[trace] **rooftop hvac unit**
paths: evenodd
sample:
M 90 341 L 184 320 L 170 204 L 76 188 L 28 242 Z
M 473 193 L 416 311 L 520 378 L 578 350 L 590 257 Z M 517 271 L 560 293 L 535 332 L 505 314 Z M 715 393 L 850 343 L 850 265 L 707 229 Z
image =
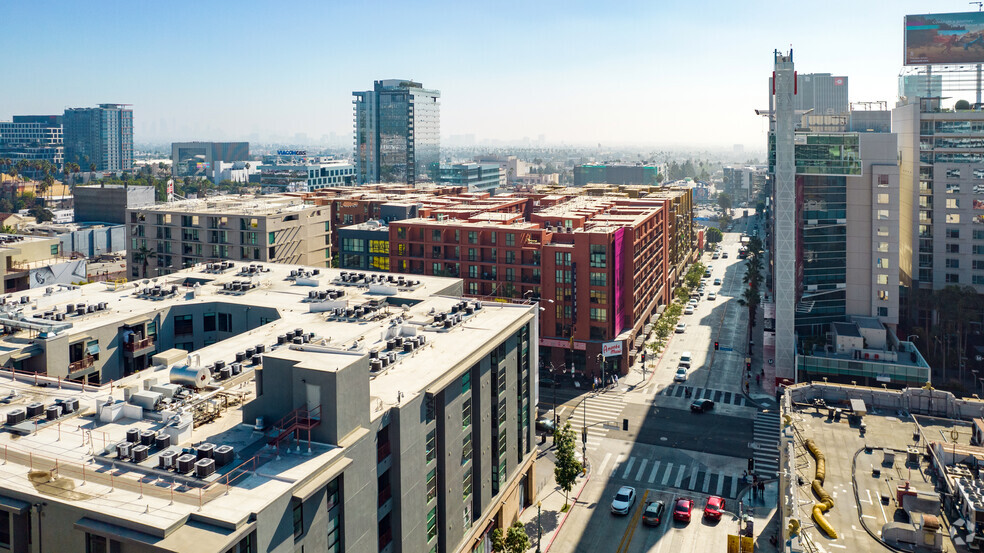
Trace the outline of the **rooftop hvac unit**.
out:
M 133 428 L 135 429 L 128 429 L 126 432 L 126 441 L 130 443 L 139 443 L 140 439 L 140 430 Z
M 28 418 L 33 418 L 41 415 L 44 411 L 44 404 L 37 402 L 33 402 L 26 405 L 26 412 Z
M 156 432 L 151 430 L 147 430 L 140 433 L 140 443 L 145 446 L 150 446 L 154 444 L 156 436 Z
M 164 451 L 158 458 L 158 468 L 163 469 L 168 469 L 173 468 L 175 464 L 175 460 L 178 456 L 178 452 L 174 451 Z
M 200 459 L 194 463 L 195 473 L 198 478 L 206 478 L 214 473 L 216 469 L 215 459 L 207 458 L 205 459 Z
M 162 432 L 156 435 L 155 440 L 154 446 L 159 450 L 163 450 L 171 446 L 171 436 L 166 433 Z
M 6 417 L 6 421 L 7 425 L 13 425 L 18 424 L 26 420 L 27 416 L 26 410 L 22 408 L 18 408 L 7 412 Z
M 58 419 L 62 413 L 62 409 L 61 405 L 52 405 L 47 407 L 45 411 L 45 415 L 47 420 L 52 421 Z
M 182 454 L 175 460 L 175 464 L 177 472 L 184 474 L 191 472 L 196 461 L 195 455 L 191 454 Z
M 232 462 L 234 458 L 234 447 L 227 445 L 220 445 L 213 450 L 213 458 L 215 461 L 217 466 L 224 466 Z
M 196 449 L 197 459 L 212 458 L 215 447 L 214 444 L 208 443 L 207 442 L 199 445 Z
M 117 457 L 121 459 L 130 457 L 133 446 L 133 444 L 129 442 L 121 442 L 116 445 L 117 453 Z
M 149 447 L 145 445 L 137 445 L 132 448 L 132 462 L 139 463 L 144 461 L 148 458 L 149 452 Z
M 237 375 L 241 374 L 242 370 L 242 364 L 238 362 L 231 364 L 232 375 Z
M 76 412 L 79 410 L 79 398 L 69 398 L 62 401 L 63 410 L 66 414 Z

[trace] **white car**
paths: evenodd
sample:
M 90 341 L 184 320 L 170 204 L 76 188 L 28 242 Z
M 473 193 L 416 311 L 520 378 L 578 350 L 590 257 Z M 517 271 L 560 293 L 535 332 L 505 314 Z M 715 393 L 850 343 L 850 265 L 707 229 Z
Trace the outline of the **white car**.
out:
M 684 333 L 686 328 L 686 323 L 678 323 L 675 328 L 675 332 L 678 333 Z
M 723 283 L 722 282 L 720 278 L 716 278 L 715 280 L 714 278 L 713 284 L 719 286 Z
M 694 306 L 692 305 L 687 305 L 684 309 L 683 313 L 685 314 L 683 315 L 692 315 L 694 312 Z
M 716 252 L 712 254 L 712 260 L 716 260 L 719 259 L 720 255 Z
M 624 486 L 620 488 L 612 502 L 611 506 L 611 510 L 613 514 L 627 515 L 633 505 L 636 495 L 636 490 L 632 487 L 628 486 Z
M 687 378 L 687 370 L 684 366 L 679 366 L 675 374 L 674 379 L 675 382 L 685 382 Z
M 695 307 L 697 306 L 699 302 L 698 301 L 696 298 L 691 298 L 690 300 L 689 298 L 687 305 Z
M 712 301 L 716 300 L 716 293 L 712 292 L 710 292 L 707 297 L 708 300 Z

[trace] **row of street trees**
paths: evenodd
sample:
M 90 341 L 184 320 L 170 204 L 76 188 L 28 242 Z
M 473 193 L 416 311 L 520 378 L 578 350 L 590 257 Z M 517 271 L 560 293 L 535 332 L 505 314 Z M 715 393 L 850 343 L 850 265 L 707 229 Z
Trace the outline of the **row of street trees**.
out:
M 751 341 L 751 333 L 756 321 L 757 309 L 761 302 L 760 287 L 764 279 L 763 270 L 763 264 L 761 256 L 763 249 L 761 240 L 757 237 L 752 237 L 747 244 L 748 256 L 746 263 L 746 271 L 741 280 L 746 286 L 742 294 L 737 300 L 738 304 L 748 309 L 748 341 Z

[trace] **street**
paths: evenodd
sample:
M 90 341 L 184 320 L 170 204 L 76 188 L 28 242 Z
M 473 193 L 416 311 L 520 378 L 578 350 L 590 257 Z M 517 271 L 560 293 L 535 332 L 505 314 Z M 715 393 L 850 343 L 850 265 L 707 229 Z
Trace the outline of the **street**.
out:
M 709 253 L 702 254 L 702 263 L 712 266 L 705 293 L 692 314 L 680 316 L 687 326 L 684 332 L 673 334 L 662 356 L 650 356 L 646 380 L 638 366 L 613 389 L 576 396 L 558 405 L 558 415 L 579 430 L 586 425 L 588 437 L 586 448 L 592 475 L 550 550 L 560 552 L 593 552 L 600 551 L 639 552 L 724 550 L 728 534 L 738 532 L 737 498 L 744 484 L 749 458 L 760 456 L 755 443 L 771 441 L 761 433 L 771 427 L 760 422 L 761 412 L 742 392 L 747 346 L 747 310 L 736 302 L 742 291 L 743 260 L 739 260 L 740 233 L 726 233 L 720 246 L 729 258 L 712 260 Z M 665 500 L 668 509 L 666 519 L 658 528 L 644 527 L 636 513 L 645 507 L 643 498 Z M 633 486 L 637 492 L 636 504 L 627 516 L 613 516 L 609 506 L 619 486 Z M 720 522 L 706 522 L 700 515 L 708 497 L 716 495 L 725 498 L 727 512 Z M 692 498 L 695 505 L 691 523 L 673 522 L 670 509 L 676 497 Z M 685 383 L 672 381 L 683 352 L 689 352 L 692 360 Z M 691 413 L 690 404 L 697 399 L 714 400 L 714 408 L 706 413 Z M 550 401 L 550 391 L 541 392 L 541 400 Z M 718 287 L 712 284 L 717 277 L 723 281 Z M 710 292 L 718 294 L 715 300 L 707 299 Z

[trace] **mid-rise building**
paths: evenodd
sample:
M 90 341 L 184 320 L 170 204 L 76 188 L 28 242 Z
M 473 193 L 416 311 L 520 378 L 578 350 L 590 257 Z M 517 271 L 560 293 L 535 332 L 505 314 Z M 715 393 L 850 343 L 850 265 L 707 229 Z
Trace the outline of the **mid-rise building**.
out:
M 372 220 L 338 229 L 339 243 L 338 266 L 344 269 L 390 271 L 389 252 L 389 229 L 386 223 L 379 221 Z
M 440 183 L 450 185 L 466 187 L 469 192 L 487 192 L 494 193 L 496 189 L 500 187 L 502 178 L 501 171 L 499 164 L 485 163 L 458 163 L 449 165 L 440 165 Z
M 199 177 L 212 179 L 217 163 L 224 162 L 249 161 L 249 142 L 177 142 L 172 144 L 172 175 L 179 178 L 188 177 Z
M 259 168 L 259 183 L 267 192 L 305 192 L 337 187 L 351 186 L 355 184 L 356 178 L 355 167 L 348 161 L 316 156 L 266 156 Z
M 63 116 L 64 134 L 65 161 L 79 164 L 82 170 L 86 171 L 93 167 L 97 171 L 130 171 L 133 167 L 133 126 L 132 109 L 126 104 L 101 104 L 95 108 L 76 108 L 66 109 Z
M 186 200 L 136 208 L 128 209 L 127 234 L 130 238 L 127 250 L 127 262 L 131 278 L 165 275 L 180 269 L 216 261 L 271 262 L 327 267 L 331 265 L 330 209 L 307 204 L 300 198 L 277 195 L 265 195 L 245 198 L 239 196 L 200 200 Z
M 408 183 L 437 182 L 439 178 L 440 146 L 440 91 L 423 88 L 421 84 L 409 80 L 389 79 L 375 82 L 373 90 L 353 92 L 354 102 L 355 143 L 354 156 L 359 183 Z
M 580 187 L 589 184 L 619 184 L 652 185 L 656 184 L 659 167 L 653 166 L 618 164 L 587 164 L 574 167 L 574 187 Z
M 25 116 L 13 116 L 11 122 L 0 122 L 0 159 L 9 159 L 14 163 L 21 160 L 30 161 L 45 161 L 53 165 L 60 171 L 64 162 L 64 145 L 62 116 L 54 115 L 29 115 Z M 33 171 L 27 169 L 25 173 L 32 178 L 39 176 Z
M 74 210 L 75 222 L 84 223 L 102 223 L 125 224 L 127 220 L 127 209 L 154 205 L 156 190 L 149 186 L 101 185 L 77 186 L 74 190 Z
M 1 300 L 4 329 L 0 359 L 8 393 L 0 438 L 6 458 L 0 469 L 0 519 L 10 551 L 48 550 L 69 553 L 123 551 L 252 553 L 404 551 L 409 552 L 470 553 L 485 547 L 493 529 L 505 529 L 533 502 L 537 489 L 534 428 L 538 389 L 537 306 L 462 299 L 460 280 L 430 277 L 365 276 L 326 268 L 237 263 L 182 271 L 151 283 L 97 284 L 36 290 Z

